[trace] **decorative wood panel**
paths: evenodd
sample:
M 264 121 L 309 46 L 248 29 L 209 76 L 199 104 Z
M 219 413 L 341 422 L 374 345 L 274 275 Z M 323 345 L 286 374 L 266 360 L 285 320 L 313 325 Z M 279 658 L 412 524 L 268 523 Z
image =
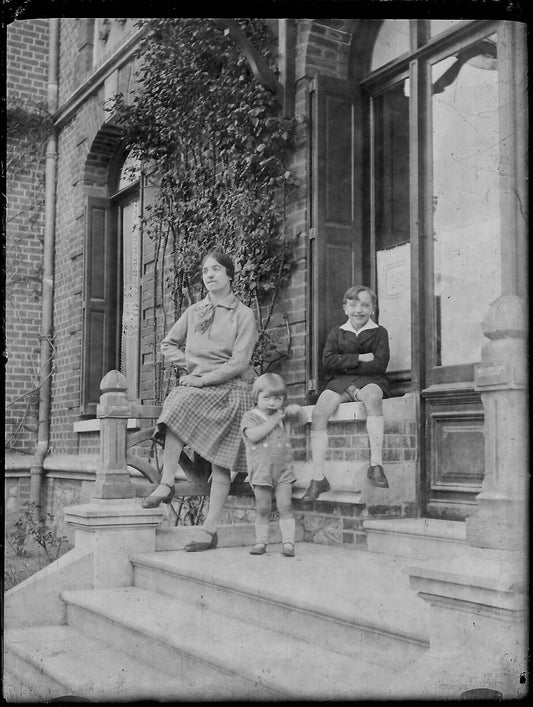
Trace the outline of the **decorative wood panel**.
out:
M 457 386 L 444 388 L 437 386 L 423 391 L 426 413 L 426 457 L 425 514 L 434 517 L 463 520 L 476 509 L 476 496 L 480 492 L 484 474 L 484 414 L 479 394 L 469 388 Z

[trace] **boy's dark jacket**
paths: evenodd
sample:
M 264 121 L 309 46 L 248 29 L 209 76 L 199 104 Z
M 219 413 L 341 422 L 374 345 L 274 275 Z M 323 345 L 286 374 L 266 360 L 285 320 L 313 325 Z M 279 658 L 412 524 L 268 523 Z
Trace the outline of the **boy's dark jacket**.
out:
M 322 356 L 322 362 L 326 376 L 326 388 L 341 393 L 353 382 L 358 388 L 371 383 L 377 383 L 383 390 L 386 397 L 390 394 L 389 386 L 385 373 L 390 358 L 388 334 L 385 328 L 379 325 L 375 328 L 363 330 L 358 336 L 337 326 L 329 332 Z M 359 354 L 373 353 L 375 359 L 371 362 L 359 362 Z

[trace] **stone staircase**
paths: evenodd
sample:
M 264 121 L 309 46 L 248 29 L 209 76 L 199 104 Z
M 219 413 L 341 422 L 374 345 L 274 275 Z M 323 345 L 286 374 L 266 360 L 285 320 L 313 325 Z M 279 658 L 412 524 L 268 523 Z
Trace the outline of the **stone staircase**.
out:
M 5 633 L 4 696 L 9 701 L 43 701 L 68 695 L 92 701 L 142 699 L 207 701 L 226 700 L 348 700 L 387 697 L 388 685 L 426 652 L 429 646 L 426 604 L 410 589 L 402 558 L 358 550 L 298 542 L 295 559 L 283 557 L 277 544 L 270 545 L 266 556 L 249 556 L 249 547 L 238 541 L 235 525 L 226 539 L 234 545 L 196 555 L 180 549 L 187 540 L 179 528 L 162 530 L 159 551 L 132 555 L 133 586 L 63 591 L 64 624 L 6 629 Z M 241 528 L 247 540 L 252 528 Z

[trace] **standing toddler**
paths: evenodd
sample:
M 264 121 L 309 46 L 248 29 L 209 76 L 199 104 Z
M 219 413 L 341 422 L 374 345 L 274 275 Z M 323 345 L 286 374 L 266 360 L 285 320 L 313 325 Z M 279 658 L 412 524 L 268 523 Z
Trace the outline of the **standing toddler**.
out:
M 275 493 L 282 539 L 282 555 L 289 557 L 295 557 L 295 521 L 292 510 L 292 485 L 296 480 L 293 465 L 293 453 L 286 427 L 285 419 L 291 419 L 300 424 L 307 423 L 307 416 L 301 407 L 294 404 L 285 407 L 287 392 L 284 380 L 278 374 L 266 373 L 257 378 L 252 388 L 252 397 L 255 407 L 244 414 L 241 424 L 241 428 L 245 444 L 249 482 L 253 489 L 256 502 L 256 543 L 249 553 L 256 555 L 264 554 L 269 540 L 269 520 L 272 507 L 272 497 Z

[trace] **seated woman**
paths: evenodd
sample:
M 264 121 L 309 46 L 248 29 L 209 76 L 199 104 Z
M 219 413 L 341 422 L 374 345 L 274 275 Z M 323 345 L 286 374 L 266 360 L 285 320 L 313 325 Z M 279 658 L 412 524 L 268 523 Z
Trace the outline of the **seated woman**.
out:
M 254 377 L 250 362 L 257 339 L 257 329 L 254 312 L 240 301 L 230 289 L 235 273 L 233 261 L 223 252 L 213 251 L 204 258 L 202 265 L 202 278 L 208 294 L 203 300 L 188 307 L 162 342 L 161 349 L 165 359 L 185 368 L 187 372 L 166 398 L 158 422 L 158 430 L 164 429 L 165 439 L 161 483 L 142 503 L 143 507 L 152 508 L 171 501 L 174 493 L 174 483 L 180 455 L 186 443 L 213 466 L 208 513 L 197 539 L 185 546 L 185 550 L 193 552 L 215 548 L 218 540 L 216 529 L 229 492 L 232 475 L 246 471 L 245 449 L 240 430 L 241 417 L 251 406 L 251 382 Z

